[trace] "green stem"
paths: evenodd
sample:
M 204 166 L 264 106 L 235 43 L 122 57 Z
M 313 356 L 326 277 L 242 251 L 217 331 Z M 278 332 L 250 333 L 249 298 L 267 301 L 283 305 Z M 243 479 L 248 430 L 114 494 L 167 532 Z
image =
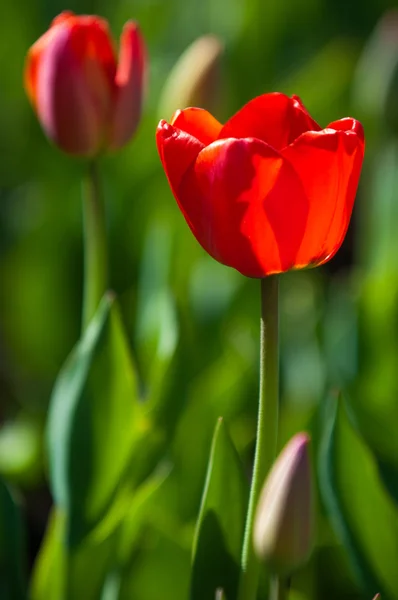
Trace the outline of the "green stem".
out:
M 92 162 L 89 166 L 88 173 L 83 190 L 84 239 L 84 291 L 82 325 L 83 332 L 97 310 L 99 303 L 107 288 L 108 280 L 108 269 L 105 212 L 100 189 L 96 162 Z
M 279 383 L 278 379 L 279 363 L 278 324 L 278 276 L 273 275 L 261 280 L 261 325 L 260 358 L 260 384 L 256 447 L 249 503 L 242 554 L 241 577 L 238 596 L 238 600 L 255 600 L 257 593 L 260 567 L 253 548 L 253 524 L 259 495 L 265 479 L 275 458 L 278 424 L 278 391 Z
M 279 577 L 275 576 L 271 577 L 270 590 L 270 600 L 288 600 L 288 587 L 285 581 Z

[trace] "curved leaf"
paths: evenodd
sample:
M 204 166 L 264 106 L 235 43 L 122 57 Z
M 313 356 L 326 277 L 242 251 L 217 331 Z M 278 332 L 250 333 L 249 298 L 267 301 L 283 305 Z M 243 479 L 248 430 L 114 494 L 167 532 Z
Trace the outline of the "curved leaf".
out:
M 363 441 L 352 427 L 342 402 L 330 399 L 328 409 L 324 437 L 319 459 L 319 474 L 322 496 L 331 518 L 332 523 L 347 551 L 352 566 L 368 597 L 380 592 L 385 599 L 398 600 L 398 513 L 380 480 L 375 460 Z
M 222 589 L 228 600 L 236 599 L 240 569 L 240 560 L 249 493 L 249 486 L 244 474 L 240 460 L 223 420 L 219 419 L 214 434 L 201 506 L 198 519 L 194 547 L 194 553 L 190 600 L 214 600 L 217 590 Z
M 65 512 L 67 519 L 65 536 L 69 545 L 75 545 L 96 526 L 105 515 L 123 482 L 123 476 L 128 466 L 134 442 L 137 438 L 140 425 L 136 378 L 118 309 L 112 298 L 105 297 L 88 329 L 69 357 L 57 380 L 51 401 L 48 425 L 48 438 L 51 486 L 58 507 Z
M 62 512 L 54 510 L 50 515 L 47 531 L 34 567 L 30 591 L 30 600 L 73 600 L 79 598 L 86 600 L 98 600 L 107 575 L 108 570 L 112 568 L 117 534 L 116 532 L 100 543 L 90 540 L 72 549 L 64 545 L 66 520 Z

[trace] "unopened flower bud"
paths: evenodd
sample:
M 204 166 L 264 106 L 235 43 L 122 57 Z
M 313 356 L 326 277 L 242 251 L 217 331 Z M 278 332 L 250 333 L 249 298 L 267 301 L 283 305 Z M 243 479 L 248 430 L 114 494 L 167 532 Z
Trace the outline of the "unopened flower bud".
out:
M 124 145 L 134 133 L 140 117 L 146 65 L 144 42 L 136 23 L 130 21 L 125 25 L 121 38 L 119 60 L 117 61 L 107 22 L 96 16 L 77 16 L 67 10 L 55 19 L 49 29 L 28 51 L 25 68 L 25 87 L 30 101 L 47 136 L 67 153 L 91 157 L 106 149 L 117 149 Z
M 215 35 L 204 35 L 193 42 L 181 56 L 170 73 L 164 86 L 159 104 L 159 115 L 172 115 L 177 109 L 188 106 L 198 106 L 210 110 L 214 109 L 220 87 L 219 83 L 220 75 L 220 61 L 223 50 L 223 45 Z
M 314 534 L 313 517 L 313 496 L 310 461 L 308 452 L 309 438 L 305 433 L 299 433 L 292 438 L 285 447 L 275 462 L 266 480 L 259 499 L 254 526 L 254 547 L 259 558 L 275 574 L 287 575 L 306 562 L 312 550 Z

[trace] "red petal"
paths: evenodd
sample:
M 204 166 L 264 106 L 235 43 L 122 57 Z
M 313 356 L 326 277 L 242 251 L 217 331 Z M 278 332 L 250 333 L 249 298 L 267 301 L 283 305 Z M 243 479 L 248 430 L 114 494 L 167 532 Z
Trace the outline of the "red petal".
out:
M 311 130 L 317 131 L 321 128 L 310 116 L 297 96 L 292 98 L 280 93 L 270 93 L 258 97 L 249 102 L 226 123 L 218 135 L 219 139 L 231 137 L 239 138 L 252 137 L 262 140 L 277 150 L 281 150 L 304 132 Z
M 47 134 L 53 140 L 64 150 L 73 154 L 92 155 L 99 151 L 102 145 L 112 106 L 114 73 L 116 68 L 111 44 L 104 21 L 95 17 L 71 17 L 50 29 L 51 38 L 42 52 L 36 67 L 35 96 L 38 115 Z
M 300 178 L 309 202 L 309 212 L 306 230 L 302 244 L 296 258 L 296 267 L 298 268 L 311 264 L 320 264 L 330 259 L 339 248 L 346 234 L 352 210 L 359 179 L 364 150 L 362 125 L 352 119 L 345 119 L 331 124 L 328 128 L 318 133 L 310 132 L 304 134 L 290 146 L 283 151 L 283 156 L 291 162 Z
M 216 140 L 221 130 L 222 126 L 210 113 L 203 109 L 197 108 L 188 108 L 183 110 L 178 110 L 173 116 L 171 123 L 173 126 L 178 128 L 195 137 L 204 144 L 208 145 Z
M 110 35 L 108 24 L 104 19 L 96 16 L 77 16 L 74 18 L 69 18 L 66 22 L 71 29 L 71 35 L 70 42 L 77 61 L 80 61 L 89 83 L 95 86 L 98 84 L 98 69 L 102 70 L 102 77 L 105 77 L 110 91 L 113 92 L 116 73 L 116 59 L 112 39 Z
M 73 20 L 77 16 L 72 11 L 68 10 L 64 10 L 64 11 L 54 18 L 52 22 L 51 23 L 51 27 L 53 27 L 60 24 L 65 22 L 71 19 Z
M 178 202 L 178 190 L 182 180 L 188 169 L 193 163 L 204 146 L 198 139 L 168 124 L 165 120 L 161 120 L 158 126 L 156 134 L 156 139 L 158 151 L 167 177 L 171 188 Z M 180 206 L 181 210 L 184 212 L 184 208 Z
M 125 24 L 121 38 L 119 62 L 115 79 L 116 93 L 113 118 L 110 134 L 110 147 L 114 149 L 122 147 L 132 136 L 139 122 L 146 76 L 146 51 L 144 41 L 137 24 L 131 21 Z
M 28 51 L 25 63 L 24 78 L 24 83 L 26 92 L 35 110 L 37 111 L 37 83 L 38 71 L 41 58 L 48 45 L 56 33 L 57 29 L 56 27 L 52 27 L 35 42 Z
M 234 267 L 246 276 L 259 277 L 288 270 L 294 266 L 295 258 L 305 230 L 308 210 L 306 199 L 297 176 L 287 161 L 271 147 L 256 139 L 229 139 L 218 141 L 203 149 L 174 192 L 188 223 L 197 239 L 207 252 L 224 264 Z

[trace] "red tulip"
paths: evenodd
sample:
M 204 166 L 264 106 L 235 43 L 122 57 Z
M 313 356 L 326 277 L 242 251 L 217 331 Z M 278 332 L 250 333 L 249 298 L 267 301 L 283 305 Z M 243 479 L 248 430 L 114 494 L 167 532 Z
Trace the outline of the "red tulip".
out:
M 223 264 L 233 267 L 246 276 L 257 277 L 323 264 L 334 255 L 342 243 L 350 220 L 364 153 L 364 137 L 362 125 L 351 117 L 337 121 L 322 130 L 310 116 L 297 96 L 291 98 L 279 93 L 261 95 L 248 103 L 223 126 L 205 110 L 194 108 L 177 111 L 169 124 L 162 119 L 157 130 L 157 142 L 159 154 L 173 193 L 186 220 L 197 240 L 210 255 Z
M 25 88 L 46 134 L 61 148 L 68 153 L 88 156 L 92 156 L 105 149 L 117 149 L 124 145 L 134 133 L 140 117 L 145 71 L 145 51 L 144 42 L 136 23 L 130 21 L 126 23 L 121 38 L 119 60 L 118 64 L 106 21 L 96 16 L 77 16 L 70 12 L 64 12 L 53 21 L 50 28 L 30 49 L 27 56 L 25 70 Z

